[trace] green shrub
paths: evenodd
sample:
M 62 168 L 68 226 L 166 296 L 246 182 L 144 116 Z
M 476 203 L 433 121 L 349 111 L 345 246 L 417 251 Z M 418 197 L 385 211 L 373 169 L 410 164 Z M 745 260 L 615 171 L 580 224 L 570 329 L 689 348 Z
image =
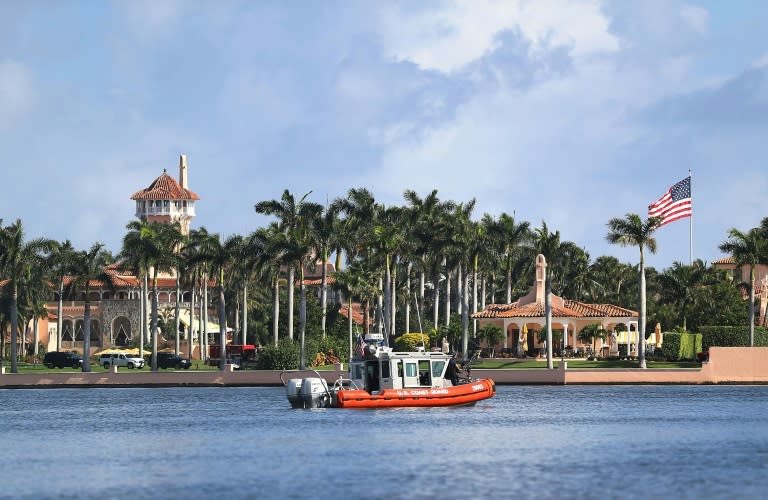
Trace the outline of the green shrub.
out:
M 267 346 L 260 352 L 256 363 L 258 369 L 287 370 L 298 369 L 299 365 L 300 351 L 300 346 L 296 343 L 287 338 L 283 338 L 279 342 L 278 346 L 272 345 Z
M 702 348 L 707 349 L 712 346 L 729 347 L 749 346 L 749 326 L 702 326 L 700 329 L 703 335 Z M 768 346 L 768 328 L 762 327 L 754 327 L 754 346 Z
M 429 348 L 430 340 L 428 336 L 420 333 L 406 333 L 396 338 L 394 342 L 394 351 L 416 351 L 423 347 Z
M 683 333 L 673 332 L 663 333 L 663 351 L 666 359 L 670 361 L 691 360 L 695 359 L 697 353 L 702 351 L 702 334 Z

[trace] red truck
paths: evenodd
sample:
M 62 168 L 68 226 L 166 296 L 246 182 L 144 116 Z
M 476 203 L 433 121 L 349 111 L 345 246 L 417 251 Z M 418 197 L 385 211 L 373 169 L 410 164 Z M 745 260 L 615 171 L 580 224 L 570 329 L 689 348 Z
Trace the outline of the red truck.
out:
M 241 367 L 244 363 L 249 362 L 254 360 L 256 356 L 256 346 L 248 344 L 245 345 L 229 344 L 226 347 L 227 364 L 236 364 L 236 368 Z M 218 365 L 221 355 L 221 346 L 217 344 L 211 344 L 209 347 L 209 355 L 207 363 L 209 365 Z

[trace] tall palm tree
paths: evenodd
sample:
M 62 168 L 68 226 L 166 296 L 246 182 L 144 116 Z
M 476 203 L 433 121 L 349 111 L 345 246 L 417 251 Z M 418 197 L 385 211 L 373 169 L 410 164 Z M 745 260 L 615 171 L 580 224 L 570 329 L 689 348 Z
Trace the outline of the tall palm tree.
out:
M 328 278 L 327 273 L 327 262 L 332 248 L 338 245 L 339 215 L 340 207 L 338 203 L 334 203 L 324 207 L 321 211 L 309 225 L 311 229 L 309 235 L 312 245 L 317 253 L 321 266 L 321 333 L 323 340 L 326 336 L 327 308 L 327 291 L 328 287 L 327 282 Z
M 722 252 L 730 254 L 738 267 L 749 266 L 750 273 L 749 290 L 749 325 L 750 347 L 754 346 L 755 300 L 755 268 L 757 264 L 764 262 L 768 252 L 768 240 L 760 228 L 754 228 L 744 233 L 732 227 L 729 231 L 729 239 L 718 246 Z M 763 223 L 768 227 L 768 223 L 764 218 Z
M 179 223 L 170 224 L 144 221 L 132 221 L 126 226 L 129 231 L 125 236 L 123 242 L 123 253 L 128 255 L 141 256 L 140 258 L 152 272 L 151 317 L 150 330 L 152 337 L 152 346 L 151 367 L 152 371 L 157 371 L 158 329 L 158 277 L 161 272 L 173 272 L 177 263 L 176 253 L 183 241 L 183 236 Z
M 93 286 L 111 286 L 112 276 L 104 269 L 109 262 L 108 254 L 104 252 L 102 243 L 94 243 L 89 250 L 78 251 L 74 258 L 72 268 L 72 280 L 70 284 L 71 290 L 82 290 L 84 301 L 83 332 L 83 372 L 90 372 L 90 361 L 91 313 L 90 309 L 91 301 L 91 290 Z
M 278 220 L 278 227 L 285 237 L 281 239 L 285 245 L 284 252 L 297 258 L 292 259 L 292 264 L 288 266 L 288 336 L 293 341 L 294 325 L 293 321 L 295 276 L 296 270 L 295 263 L 303 257 L 301 245 L 304 236 L 302 232 L 308 218 L 308 210 L 316 210 L 317 204 L 309 204 L 306 199 L 312 191 L 307 193 L 297 201 L 287 188 L 283 193 L 280 200 L 271 200 L 258 202 L 254 207 L 257 213 L 276 216 Z
M 20 219 L 3 229 L 0 219 L 0 276 L 8 281 L 11 298 L 9 306 L 9 313 L 11 325 L 11 373 L 17 373 L 18 316 L 18 302 L 19 288 L 26 285 L 27 278 L 34 267 L 44 265 L 45 254 L 53 249 L 54 241 L 41 238 L 25 241 L 23 225 Z
M 490 225 L 490 230 L 491 236 L 499 253 L 503 258 L 503 268 L 506 274 L 506 303 L 512 303 L 513 276 L 517 267 L 516 263 L 521 262 L 521 251 L 533 238 L 529 222 L 525 221 L 518 223 L 514 217 L 506 213 L 501 213 L 495 223 Z
M 75 251 L 69 239 L 65 241 L 54 245 L 49 258 L 51 273 L 52 277 L 57 284 L 57 289 L 56 294 L 58 298 L 57 309 L 57 331 L 56 350 L 61 351 L 62 347 L 61 340 L 63 328 L 63 301 L 65 282 L 66 277 L 69 275 Z
M 638 214 L 629 213 L 623 218 L 611 218 L 608 223 L 609 232 L 606 236 L 607 241 L 613 244 L 618 244 L 622 246 L 638 246 L 640 254 L 639 270 L 640 278 L 640 313 L 638 331 L 638 353 L 639 367 L 643 369 L 647 368 L 645 357 L 646 311 L 646 281 L 644 257 L 644 249 L 647 248 L 651 253 L 655 253 L 657 246 L 653 234 L 660 225 L 662 218 L 656 217 L 650 217 L 644 221 Z

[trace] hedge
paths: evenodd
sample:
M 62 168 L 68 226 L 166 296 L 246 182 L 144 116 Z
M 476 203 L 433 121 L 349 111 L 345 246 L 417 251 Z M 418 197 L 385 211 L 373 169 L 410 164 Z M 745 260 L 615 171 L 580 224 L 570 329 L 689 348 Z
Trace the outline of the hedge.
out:
M 689 360 L 694 360 L 697 353 L 702 351 L 702 341 L 703 335 L 701 334 L 670 332 L 663 334 L 663 349 L 665 356 L 669 361 Z
M 749 326 L 701 326 L 700 330 L 703 336 L 703 348 L 707 350 L 710 346 L 729 347 L 736 347 L 749 346 Z M 768 328 L 762 327 L 754 327 L 754 345 L 763 347 L 768 346 Z
M 423 347 L 429 349 L 430 344 L 430 340 L 428 336 L 420 333 L 406 333 L 394 339 L 394 349 L 397 351 L 417 351 Z

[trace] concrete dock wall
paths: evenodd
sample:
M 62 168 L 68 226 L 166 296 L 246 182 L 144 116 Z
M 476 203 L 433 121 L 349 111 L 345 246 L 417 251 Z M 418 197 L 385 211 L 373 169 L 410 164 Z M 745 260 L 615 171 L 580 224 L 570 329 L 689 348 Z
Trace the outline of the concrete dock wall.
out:
M 525 369 L 471 370 L 474 378 L 491 378 L 498 384 L 535 385 L 604 384 L 768 384 L 768 348 L 712 347 L 709 360 L 699 369 L 569 369 L 563 366 L 550 370 L 542 368 Z M 0 374 L 0 388 L 104 387 L 223 386 L 282 386 L 281 371 L 263 370 L 233 371 L 159 371 L 155 373 L 145 370 L 133 370 L 120 368 L 110 372 L 82 373 L 78 372 L 33 374 Z M 339 370 L 319 372 L 327 381 L 331 382 L 347 374 Z M 314 376 L 312 371 L 285 373 L 284 379 Z

